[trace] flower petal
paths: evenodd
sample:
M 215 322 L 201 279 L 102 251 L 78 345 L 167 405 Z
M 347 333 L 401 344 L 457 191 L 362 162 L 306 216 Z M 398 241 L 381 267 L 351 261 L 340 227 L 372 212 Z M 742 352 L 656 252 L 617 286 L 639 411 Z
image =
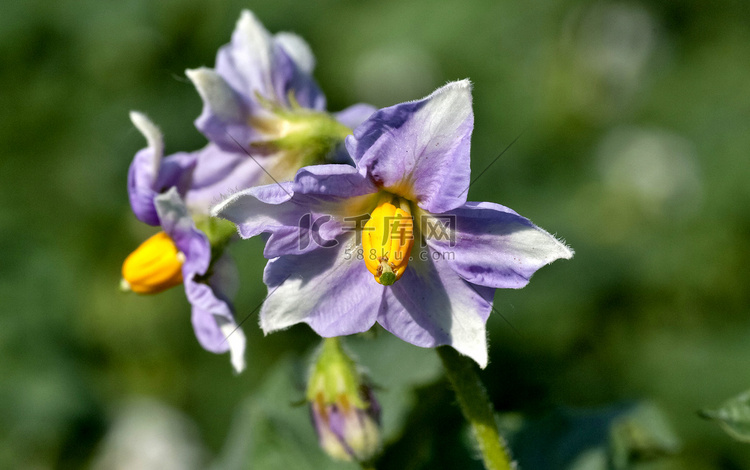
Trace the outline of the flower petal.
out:
M 214 262 L 214 274 L 208 279 L 200 279 L 196 278 L 206 273 L 211 261 L 211 247 L 205 235 L 196 228 L 185 206 L 174 187 L 167 192 L 156 197 L 155 203 L 163 229 L 172 239 L 185 257 L 182 268 L 186 295 L 192 306 L 192 321 L 197 338 L 204 349 L 218 354 L 230 350 L 232 364 L 237 372 L 241 372 L 245 366 L 244 360 L 245 336 L 237 327 L 232 310 L 222 286 L 232 290 L 234 272 L 228 259 L 223 258 Z
M 147 147 L 137 152 L 130 166 L 128 176 L 128 193 L 132 209 L 138 219 L 150 225 L 158 225 L 158 218 L 153 203 L 153 199 L 157 193 L 155 187 L 164 147 L 162 133 L 144 114 L 134 111 L 130 111 L 130 118 L 133 123 L 146 139 Z
M 366 331 L 375 323 L 384 287 L 376 283 L 357 254 L 358 247 L 351 234 L 340 238 L 337 247 L 323 248 L 301 255 L 279 257 L 268 262 L 264 274 L 264 281 L 269 289 L 269 294 L 263 305 L 260 316 L 261 327 L 266 334 L 303 322 L 307 323 L 321 336 L 328 337 L 352 334 Z
M 288 55 L 299 68 L 303 72 L 311 75 L 316 65 L 315 58 L 309 45 L 304 39 L 294 33 L 286 32 L 280 32 L 274 35 L 274 41 L 281 46 Z
M 248 98 L 241 95 L 229 86 L 222 76 L 207 67 L 191 70 L 186 70 L 186 74 L 195 86 L 203 101 L 203 107 L 201 115 L 195 121 L 196 128 L 204 134 L 209 140 L 218 144 L 227 151 L 235 152 L 242 151 L 239 147 L 259 138 L 258 134 L 248 125 L 249 111 L 251 105 Z
M 159 225 L 158 216 L 154 207 L 153 200 L 157 193 L 153 188 L 154 184 L 149 178 L 150 166 L 153 159 L 153 151 L 149 148 L 145 148 L 137 152 L 130 167 L 128 175 L 128 193 L 131 206 L 134 213 L 139 220 L 149 225 L 155 226 Z
M 245 122 L 247 117 L 247 111 L 239 94 L 232 89 L 220 75 L 211 69 L 203 67 L 196 69 L 190 69 L 186 70 L 186 74 L 193 83 L 206 105 L 210 108 L 217 119 L 226 122 Z
M 358 103 L 347 108 L 339 112 L 334 114 L 335 119 L 351 129 L 355 129 L 360 125 L 378 109 L 371 105 L 362 103 Z
M 244 9 L 233 33 L 231 43 L 221 48 L 217 56 L 216 70 L 234 89 L 252 102 L 256 101 L 254 94 L 258 93 L 265 98 L 289 106 L 288 93 L 294 91 L 297 101 L 304 107 L 321 110 L 325 109 L 325 98 L 309 74 L 311 55 L 301 51 L 300 41 L 293 45 L 289 37 L 282 35 L 282 39 L 273 38 L 252 12 Z M 301 60 L 298 64 L 295 59 Z
M 187 153 L 178 153 L 163 159 L 163 139 L 160 131 L 144 114 L 132 111 L 129 118 L 147 140 L 147 147 L 137 152 L 130 167 L 128 177 L 128 193 L 132 209 L 138 219 L 150 225 L 159 226 L 159 219 L 153 202 L 158 193 L 172 186 L 177 186 L 179 191 L 183 193 L 190 184 L 196 155 Z
M 185 288 L 188 299 L 192 305 L 192 313 L 191 318 L 197 339 L 203 348 L 211 352 L 220 353 L 230 350 L 230 360 L 236 372 L 242 372 L 245 367 L 244 355 L 246 340 L 243 331 L 237 326 L 229 303 L 218 296 L 218 290 L 213 286 L 190 279 L 185 279 Z
M 379 110 L 355 130 L 353 136 L 347 137 L 346 146 L 361 172 L 368 175 L 377 184 L 394 193 L 416 201 L 420 207 L 430 212 L 439 213 L 459 207 L 466 202 L 466 191 L 470 182 L 470 140 L 473 127 L 473 114 L 471 100 L 471 86 L 468 79 L 447 84 L 422 100 L 405 103 Z
M 265 232 L 271 234 L 266 243 L 264 254 L 269 259 L 284 253 L 300 253 L 314 249 L 316 245 L 309 243 L 303 244 L 301 221 L 304 215 L 308 213 L 305 207 L 290 202 L 292 182 L 277 185 L 270 185 L 251 188 L 233 195 L 212 209 L 212 215 L 232 221 L 237 225 L 238 232 L 242 238 L 250 238 Z
M 377 192 L 378 188 L 368 179 L 363 177 L 355 168 L 349 165 L 337 164 L 330 164 L 326 165 L 317 165 L 300 168 L 295 177 L 293 189 L 295 195 L 300 197 L 305 196 L 309 197 L 322 196 L 345 200 Z
M 208 214 L 211 206 L 229 194 L 240 189 L 250 187 L 258 183 L 264 175 L 259 163 L 243 153 L 227 152 L 211 143 L 198 152 L 191 186 L 185 195 L 185 202 L 193 213 Z
M 234 321 L 228 321 L 225 317 L 215 316 L 215 319 L 227 341 L 229 345 L 230 359 L 232 365 L 236 373 L 241 373 L 246 367 L 245 355 L 246 343 L 246 338 L 243 332 Z
M 183 265 L 183 278 L 187 280 L 196 274 L 202 275 L 207 271 L 211 258 L 211 248 L 208 240 L 204 233 L 196 228 L 194 223 L 175 187 L 165 193 L 158 195 L 154 201 L 161 226 L 185 257 Z
M 275 57 L 274 69 L 272 71 L 277 101 L 291 107 L 289 97 L 292 93 L 297 103 L 304 108 L 312 109 L 322 111 L 326 109 L 326 101 L 325 96 L 311 76 L 300 68 L 280 44 L 276 44 L 274 49 Z
M 471 283 L 498 288 L 520 288 L 525 286 L 533 274 L 540 268 L 558 259 L 570 259 L 573 255 L 573 251 L 554 237 L 525 218 L 505 207 L 497 204 L 485 202 L 480 203 L 470 202 L 465 205 L 448 213 L 437 215 L 441 220 L 455 216 L 455 231 L 446 230 L 445 236 L 436 235 L 439 231 L 433 230 L 440 222 L 428 216 L 424 223 L 433 228 L 423 229 L 427 243 L 437 252 L 447 254 L 441 262 L 449 264 L 459 275 Z
M 492 307 L 494 289 L 481 286 L 474 286 L 462 279 L 446 264 L 440 261 L 433 261 L 431 249 L 425 249 L 412 254 L 413 258 L 402 278 L 386 290 L 379 314 L 378 321 L 383 327 L 403 340 L 422 347 L 434 347 L 442 345 L 451 345 L 459 352 L 472 358 L 483 368 L 488 364 L 487 348 L 485 324 Z
M 230 220 L 238 226 L 238 231 L 243 238 L 248 238 L 264 232 L 272 234 L 266 243 L 264 255 L 270 259 L 279 256 L 305 253 L 321 246 L 331 246 L 334 238 L 353 225 L 342 220 L 348 216 L 356 216 L 364 213 L 368 198 L 378 190 L 370 181 L 359 174 L 355 168 L 347 165 L 316 165 L 299 170 L 293 183 L 284 183 L 251 188 L 233 195 L 212 209 L 212 215 Z
M 272 98 L 273 84 L 271 77 L 274 44 L 271 35 L 253 13 L 248 10 L 243 10 L 232 35 L 231 42 L 220 49 L 217 56 L 216 70 L 235 90 L 252 100 L 256 91 L 268 98 Z
M 236 323 L 232 306 L 228 299 L 236 289 L 237 279 L 237 273 L 235 265 L 228 256 L 223 256 L 214 262 L 212 268 L 213 272 L 207 284 L 203 282 L 198 282 L 193 278 L 187 280 L 185 284 L 186 294 L 192 305 L 192 320 L 197 337 L 203 348 L 216 353 L 221 353 L 229 350 L 232 364 L 239 374 L 245 367 L 244 353 L 246 340 L 243 332 Z
M 131 111 L 129 115 L 132 122 L 145 138 L 147 141 L 147 148 L 151 150 L 150 159 L 144 162 L 144 167 L 141 173 L 145 177 L 149 177 L 151 181 L 155 181 L 159 167 L 159 162 L 163 155 L 164 146 L 162 134 L 156 125 L 152 123 L 148 117 L 144 114 L 136 111 Z

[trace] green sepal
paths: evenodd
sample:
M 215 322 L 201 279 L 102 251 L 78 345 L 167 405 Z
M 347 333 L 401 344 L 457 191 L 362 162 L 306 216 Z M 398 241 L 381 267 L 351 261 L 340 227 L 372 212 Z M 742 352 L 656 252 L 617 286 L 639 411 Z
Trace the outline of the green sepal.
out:
M 300 167 L 328 162 L 330 153 L 353 131 L 339 122 L 330 114 L 301 107 L 296 100 L 294 94 L 290 91 L 288 98 L 290 105 L 288 109 L 257 94 L 256 97 L 263 107 L 272 113 L 273 117 L 251 119 L 250 125 L 268 135 L 277 137 L 257 142 L 251 142 L 249 146 L 263 153 L 273 153 L 281 151 L 294 156 Z
M 211 244 L 212 250 L 216 247 L 222 249 L 230 241 L 233 236 L 237 234 L 237 229 L 235 224 L 225 219 L 205 216 L 195 220 L 196 226 L 199 230 L 203 231 Z
M 339 338 L 324 338 L 311 371 L 307 393 L 307 400 L 313 401 L 321 398 L 326 404 L 338 402 L 343 395 L 351 405 L 361 409 L 367 409 L 369 405 L 363 400 L 360 392 L 363 385 L 356 364 L 345 352 Z
M 209 267 L 203 275 L 197 275 L 193 278 L 196 282 L 200 282 L 208 284 L 209 280 L 213 274 L 215 264 L 222 256 L 227 245 L 233 236 L 237 234 L 237 229 L 234 223 L 224 219 L 214 217 L 202 216 L 193 218 L 197 228 L 203 232 L 207 237 L 209 241 L 211 249 L 211 258 Z

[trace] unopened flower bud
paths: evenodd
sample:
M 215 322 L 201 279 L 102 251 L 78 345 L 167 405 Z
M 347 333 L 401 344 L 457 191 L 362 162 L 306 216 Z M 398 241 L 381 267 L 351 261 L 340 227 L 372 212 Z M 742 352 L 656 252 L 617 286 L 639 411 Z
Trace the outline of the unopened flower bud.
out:
M 339 460 L 365 462 L 374 458 L 381 449 L 380 420 L 380 409 L 370 387 L 363 383 L 362 378 L 356 369 L 356 364 L 344 352 L 338 338 L 328 338 L 324 341 L 311 374 L 307 395 L 310 406 L 311 416 L 316 429 L 321 447 L 332 457 Z

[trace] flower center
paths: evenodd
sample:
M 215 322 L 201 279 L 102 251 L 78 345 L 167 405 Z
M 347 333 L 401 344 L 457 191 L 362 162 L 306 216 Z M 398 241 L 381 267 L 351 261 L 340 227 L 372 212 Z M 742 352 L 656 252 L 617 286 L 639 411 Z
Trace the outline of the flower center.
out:
M 181 270 L 185 257 L 183 253 L 179 251 L 173 241 L 163 230 L 149 238 L 127 257 L 122 266 L 122 274 L 121 289 L 142 294 L 149 294 L 158 293 L 183 282 L 182 272 Z
M 376 208 L 372 212 L 370 218 L 364 227 L 362 241 L 364 258 L 367 268 L 374 276 L 376 281 L 383 285 L 391 285 L 401 278 L 407 266 L 414 240 L 413 225 L 413 219 L 407 201 L 387 192 L 380 199 Z
M 292 177 L 298 166 L 303 166 L 323 163 L 332 151 L 353 131 L 340 123 L 330 114 L 302 107 L 298 103 L 293 92 L 290 91 L 287 97 L 289 104 L 288 106 L 256 94 L 256 98 L 260 104 L 268 113 L 250 117 L 248 124 L 265 136 L 257 141 L 250 142 L 251 148 L 258 153 L 271 154 L 281 151 L 298 163 L 292 172 Z

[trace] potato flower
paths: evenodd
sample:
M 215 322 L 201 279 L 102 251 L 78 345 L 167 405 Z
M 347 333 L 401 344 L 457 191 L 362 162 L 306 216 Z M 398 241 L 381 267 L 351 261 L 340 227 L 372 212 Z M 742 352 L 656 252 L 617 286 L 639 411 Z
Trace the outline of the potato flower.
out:
M 236 193 L 213 208 L 212 213 L 236 223 L 242 238 L 266 233 L 265 255 L 269 259 L 263 276 L 270 292 L 261 310 L 260 323 L 266 334 L 304 321 L 324 338 L 366 331 L 377 322 L 403 340 L 422 347 L 450 345 L 485 368 L 487 361 L 486 323 L 496 288 L 522 288 L 539 267 L 574 254 L 565 244 L 505 206 L 487 202 L 467 202 L 466 196 L 470 181 L 470 140 L 473 127 L 471 84 L 465 80 L 447 84 L 425 98 L 379 110 L 362 123 L 346 141 L 346 147 L 356 165 L 318 165 L 300 169 L 292 182 L 256 187 Z

